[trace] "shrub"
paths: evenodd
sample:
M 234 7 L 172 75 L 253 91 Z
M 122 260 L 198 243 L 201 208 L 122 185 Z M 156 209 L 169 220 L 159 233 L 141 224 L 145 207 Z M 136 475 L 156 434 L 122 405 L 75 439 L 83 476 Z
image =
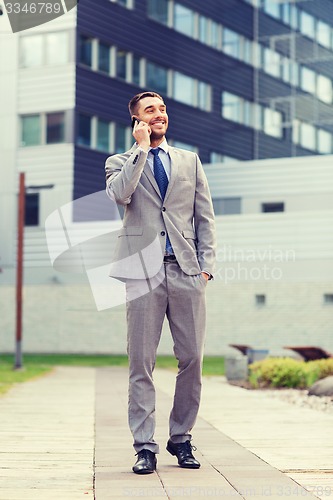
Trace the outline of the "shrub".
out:
M 333 375 L 333 358 L 328 358 L 330 359 L 322 359 L 309 362 L 306 364 L 317 367 L 319 371 L 318 379 L 326 377 L 330 375 Z
M 311 386 L 315 381 L 329 373 L 333 373 L 333 364 L 331 359 L 309 362 L 300 361 L 289 358 L 268 358 L 263 360 L 255 362 L 249 366 L 249 381 L 253 388 L 277 387 L 298 388 L 305 388 Z

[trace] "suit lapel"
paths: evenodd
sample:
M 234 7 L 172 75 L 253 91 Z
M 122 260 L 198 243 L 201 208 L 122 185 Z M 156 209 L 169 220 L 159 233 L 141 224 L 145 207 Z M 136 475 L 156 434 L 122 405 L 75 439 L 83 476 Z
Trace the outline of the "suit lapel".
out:
M 165 199 L 166 200 L 174 184 L 178 174 L 177 154 L 173 148 L 169 146 L 168 152 L 169 152 L 171 167 L 170 177 L 168 187 L 166 192 Z M 143 171 L 146 176 L 152 185 L 159 197 L 161 197 L 160 191 L 157 183 L 150 167 L 147 160 L 146 162 Z
M 170 148 L 170 145 L 168 150 L 171 162 L 171 169 L 169 182 L 164 201 L 166 201 L 169 195 L 169 194 L 173 187 L 178 174 L 178 167 L 177 154 L 175 150 L 171 147 Z
M 150 167 L 148 163 L 148 161 L 146 161 L 143 171 L 152 185 L 155 190 L 159 196 L 160 198 L 161 196 L 160 191 L 157 183 Z

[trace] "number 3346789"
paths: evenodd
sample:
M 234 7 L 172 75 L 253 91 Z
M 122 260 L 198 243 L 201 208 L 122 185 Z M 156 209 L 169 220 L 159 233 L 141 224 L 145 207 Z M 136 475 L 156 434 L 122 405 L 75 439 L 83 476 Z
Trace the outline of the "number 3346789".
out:
M 18 14 L 22 13 L 29 14 L 41 14 L 39 13 L 54 14 L 52 13 L 59 14 L 61 11 L 61 4 L 59 3 L 51 4 L 53 3 L 46 3 L 42 2 L 34 3 L 27 3 L 21 4 L 17 2 L 13 3 L 9 2 L 5 2 L 5 6 L 8 14 L 13 14 L 11 13 Z

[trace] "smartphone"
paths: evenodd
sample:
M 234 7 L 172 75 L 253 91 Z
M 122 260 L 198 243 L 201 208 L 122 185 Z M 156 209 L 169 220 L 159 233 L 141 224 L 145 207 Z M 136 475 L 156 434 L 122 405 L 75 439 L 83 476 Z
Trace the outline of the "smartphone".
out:
M 139 123 L 140 121 L 138 118 L 134 117 L 133 117 L 131 125 L 133 131 L 136 122 Z

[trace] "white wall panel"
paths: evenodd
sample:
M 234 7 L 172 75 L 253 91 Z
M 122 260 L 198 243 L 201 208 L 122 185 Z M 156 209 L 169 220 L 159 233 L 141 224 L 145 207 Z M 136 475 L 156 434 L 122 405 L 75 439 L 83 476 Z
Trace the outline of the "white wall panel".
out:
M 52 66 L 19 70 L 18 99 L 18 113 L 20 114 L 67 110 L 68 109 L 73 109 L 75 104 L 75 63 L 58 66 Z
M 22 148 L 18 150 L 17 166 L 19 171 L 26 171 L 26 184 L 47 184 L 54 183 L 58 187 L 68 187 L 72 188 L 73 178 L 74 144 L 60 144 L 40 146 L 34 146 Z
M 333 211 L 324 211 L 315 213 L 311 212 L 304 212 L 288 214 L 284 213 L 251 215 L 218 216 L 216 220 L 219 262 L 232 262 L 247 261 L 251 264 L 254 258 L 258 262 L 274 261 L 280 254 L 292 263 L 294 254 L 298 265 L 303 264 L 308 267 L 311 259 L 314 266 L 318 261 L 323 261 L 324 269 L 327 261 L 327 269 L 331 269 L 333 258 L 333 231 L 328 231 L 328 227 L 333 228 Z M 28 267 L 49 264 L 44 228 L 38 229 L 29 228 L 26 232 L 26 245 L 25 260 Z M 77 239 L 82 240 L 85 234 L 87 240 L 98 234 L 105 234 L 113 227 L 109 223 L 97 222 L 95 223 L 83 223 L 73 224 L 70 229 L 73 240 Z M 110 248 L 104 248 L 105 255 L 100 255 L 101 260 L 106 261 L 110 256 Z M 56 246 L 57 236 L 55 231 L 54 244 Z
M 209 164 L 204 166 L 213 198 L 226 197 L 258 198 L 279 196 L 298 195 L 306 196 L 308 194 L 321 193 L 331 193 L 333 185 L 333 155 L 317 156 L 241 162 L 230 164 Z

